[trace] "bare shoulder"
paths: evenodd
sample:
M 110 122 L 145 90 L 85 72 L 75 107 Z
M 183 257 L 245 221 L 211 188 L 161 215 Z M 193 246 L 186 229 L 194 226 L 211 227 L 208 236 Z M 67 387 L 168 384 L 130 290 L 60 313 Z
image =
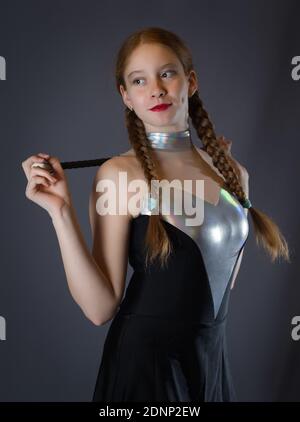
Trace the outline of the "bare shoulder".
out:
M 104 194 L 110 198 L 108 195 L 112 195 L 112 200 L 116 200 L 116 205 L 121 211 L 123 215 L 127 215 L 127 217 L 131 218 L 136 214 L 135 210 L 129 209 L 129 202 L 134 193 L 129 188 L 130 183 L 138 179 L 144 180 L 144 175 L 138 168 L 137 160 L 135 157 L 125 156 L 113 156 L 105 161 L 97 170 L 93 180 L 92 191 L 90 197 L 90 208 L 92 208 L 100 196 Z M 113 189 L 108 189 L 106 193 L 103 190 L 103 186 L 108 188 L 112 182 Z M 115 191 L 123 193 L 121 195 L 117 194 L 116 199 L 114 199 Z M 123 177 L 125 172 L 125 178 Z
M 104 177 L 115 180 L 118 176 L 120 171 L 126 172 L 128 177 L 135 175 L 136 163 L 131 156 L 121 155 L 117 155 L 119 156 L 114 156 L 110 158 L 103 163 L 98 168 L 95 175 L 95 181 Z
M 126 168 L 127 168 L 133 178 L 145 180 L 144 174 L 141 163 L 137 157 L 135 152 L 133 148 L 131 148 L 131 149 L 123 153 L 115 158 L 119 158 L 119 163 Z
M 202 159 L 203 158 L 206 162 L 211 163 L 212 163 L 212 160 L 208 153 L 205 151 L 203 147 L 202 148 L 198 147 L 195 144 L 194 147 Z
M 127 151 L 119 155 L 121 156 L 125 156 L 128 157 L 126 156 L 132 157 L 136 157 L 136 156 L 135 152 L 133 148 L 132 148 Z

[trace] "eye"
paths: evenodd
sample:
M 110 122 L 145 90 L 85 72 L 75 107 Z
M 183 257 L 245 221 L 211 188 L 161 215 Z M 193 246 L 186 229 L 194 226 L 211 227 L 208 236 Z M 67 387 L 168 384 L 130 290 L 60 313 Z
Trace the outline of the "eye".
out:
M 141 78 L 138 79 L 133 80 L 133 82 L 131 83 L 136 84 L 136 82 L 142 80 Z M 140 85 L 139 83 L 138 85 Z
M 162 75 L 169 73 L 173 74 L 177 73 L 176 72 L 172 70 L 168 70 L 164 72 L 163 71 Z M 134 82 L 131 83 L 139 85 L 141 84 L 137 84 L 137 80 L 138 81 L 144 80 L 142 78 L 138 78 L 132 81 Z
M 164 72 L 162 73 L 164 74 L 169 73 L 173 74 L 171 73 L 175 73 L 175 71 L 169 70 Z

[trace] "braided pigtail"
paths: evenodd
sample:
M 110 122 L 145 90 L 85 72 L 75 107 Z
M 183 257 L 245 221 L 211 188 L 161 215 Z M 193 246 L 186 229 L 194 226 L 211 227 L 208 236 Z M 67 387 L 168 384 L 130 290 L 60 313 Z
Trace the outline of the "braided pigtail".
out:
M 231 164 L 226 151 L 217 139 L 213 126 L 205 109 L 197 91 L 189 99 L 189 115 L 196 131 L 204 146 L 205 151 L 212 157 L 212 161 L 214 165 L 220 172 L 224 176 L 227 187 L 237 198 L 243 207 L 248 208 L 253 220 L 257 244 L 262 245 L 271 257 L 272 263 L 276 259 L 282 257 L 290 263 L 289 251 L 287 242 L 274 221 L 264 213 L 252 206 L 243 189 L 240 183 L 239 178 Z
M 161 195 L 158 195 L 157 189 L 151 190 L 151 180 L 155 180 L 160 181 L 162 177 L 159 171 L 159 167 L 154 155 L 152 148 L 146 135 L 144 124 L 135 112 L 126 107 L 125 110 L 125 120 L 130 142 L 142 167 L 146 180 L 147 180 L 149 192 L 154 192 L 154 198 L 159 207 L 159 214 L 154 214 L 150 215 L 145 241 L 147 249 L 146 260 L 146 266 L 154 260 L 158 256 L 163 267 L 167 264 L 167 260 L 172 250 L 172 245 L 164 226 L 160 218 L 161 202 Z
M 230 157 L 221 142 L 217 139 L 211 122 L 199 96 L 197 91 L 189 99 L 189 115 L 200 139 L 203 143 L 205 151 L 211 156 L 214 165 L 224 177 L 226 185 L 231 193 L 235 195 L 243 207 L 248 208 L 253 221 L 257 243 L 263 246 L 270 256 L 272 261 L 281 257 L 290 262 L 288 244 L 274 221 L 263 212 L 252 206 L 244 191 L 240 178 L 232 164 Z M 115 80 L 117 89 L 120 94 L 120 86 L 126 89 L 125 70 L 129 59 L 136 48 L 144 43 L 157 43 L 171 49 L 180 61 L 187 76 L 194 70 L 194 66 L 190 49 L 178 35 L 165 29 L 157 27 L 146 27 L 138 30 L 129 35 L 120 48 L 116 60 Z M 154 178 L 159 180 L 158 173 L 159 167 L 155 162 L 145 131 L 143 123 L 136 114 L 127 110 L 125 115 L 131 143 L 143 167 L 148 183 Z M 154 256 L 161 250 L 161 257 L 166 257 L 168 253 L 168 237 L 158 215 L 153 215 L 150 219 L 149 228 L 147 237 L 151 252 Z

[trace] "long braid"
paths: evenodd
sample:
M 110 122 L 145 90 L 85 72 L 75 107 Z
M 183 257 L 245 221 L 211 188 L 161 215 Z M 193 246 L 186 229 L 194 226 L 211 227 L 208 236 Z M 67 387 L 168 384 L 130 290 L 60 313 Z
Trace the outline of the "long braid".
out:
M 151 189 L 151 180 L 155 180 L 160 181 L 162 178 L 157 161 L 153 153 L 153 150 L 149 141 L 146 135 L 144 124 L 135 113 L 126 107 L 125 110 L 125 120 L 130 142 L 142 167 L 144 174 L 148 184 L 149 192 Z M 159 208 L 159 214 L 151 214 L 149 220 L 145 241 L 145 246 L 148 247 L 145 265 L 146 267 L 149 261 L 151 263 L 160 254 L 161 263 L 164 267 L 167 263 L 167 260 L 173 248 L 164 226 L 160 218 L 161 200 L 161 195 L 157 196 L 158 192 L 154 191 L 154 199 L 158 200 Z
M 254 226 L 257 244 L 263 246 L 270 255 L 272 262 L 281 257 L 290 263 L 289 250 L 288 245 L 278 226 L 273 220 L 260 210 L 253 207 L 247 197 L 240 183 L 239 178 L 231 164 L 226 151 L 217 139 L 213 126 L 200 98 L 197 90 L 193 96 L 189 98 L 189 115 L 197 133 L 203 144 L 205 150 L 212 158 L 212 162 L 224 177 L 226 185 L 230 192 L 234 194 L 242 205 L 248 208 L 252 218 Z M 159 167 L 154 155 L 152 148 L 146 136 L 144 125 L 135 113 L 126 108 L 125 111 L 125 118 L 131 144 L 141 165 L 150 191 L 151 189 L 151 180 L 161 180 L 161 176 L 159 173 Z M 162 223 L 159 215 L 152 214 L 149 219 L 149 223 L 145 241 L 148 248 L 145 265 L 159 255 L 162 265 L 167 264 L 167 259 L 173 249 L 167 233 Z M 111 157 L 98 159 L 67 162 L 61 162 L 62 168 L 67 169 L 93 166 L 100 165 Z M 159 210 L 161 202 L 161 195 L 158 196 Z
M 217 139 L 212 123 L 205 109 L 197 91 L 189 99 L 189 115 L 197 133 L 203 144 L 205 150 L 212 158 L 213 163 L 223 176 L 228 190 L 235 195 L 241 204 L 249 209 L 253 221 L 257 244 L 262 245 L 270 255 L 272 262 L 281 257 L 290 263 L 289 251 L 288 244 L 275 222 L 263 212 L 252 206 L 245 193 L 234 168 L 232 167 L 226 151 Z M 144 124 L 133 111 L 130 111 L 126 106 L 125 111 L 125 119 L 131 144 L 141 165 L 150 191 L 151 189 L 151 180 L 161 180 L 160 169 L 146 134 Z M 152 214 L 150 215 L 145 242 L 148 247 L 145 266 L 149 261 L 151 262 L 159 255 L 162 265 L 167 264 L 167 259 L 172 250 L 172 245 L 160 218 L 160 215 Z M 110 157 L 101 159 L 69 162 L 61 162 L 62 167 L 66 169 L 100 165 Z M 159 210 L 161 205 L 161 194 L 158 198 Z
M 225 178 L 226 184 L 231 193 L 235 194 L 242 205 L 246 199 L 246 195 L 241 185 L 238 177 L 228 158 L 227 152 L 224 149 L 219 141 L 218 141 L 211 121 L 206 110 L 204 109 L 203 104 L 199 96 L 198 91 L 196 91 L 193 96 L 189 98 L 189 114 L 196 131 L 204 146 L 205 151 L 212 157 L 212 161 L 215 166 Z
M 199 96 L 197 90 L 189 100 L 189 115 L 206 152 L 212 157 L 212 162 L 224 177 L 228 190 L 237 197 L 242 206 L 249 209 L 254 225 L 257 243 L 264 247 L 273 261 L 277 258 L 281 257 L 290 262 L 288 245 L 275 222 L 264 213 L 252 206 L 244 191 L 237 174 L 231 163 L 229 155 L 221 143 L 217 140 L 213 126 Z M 115 76 L 116 88 L 120 95 L 120 85 L 126 88 L 124 77 L 126 66 L 133 51 L 141 44 L 146 42 L 162 44 L 173 50 L 179 59 L 187 76 L 194 67 L 191 52 L 183 40 L 174 33 L 159 27 L 147 27 L 134 32 L 124 41 L 117 55 Z M 151 180 L 161 180 L 160 169 L 151 146 L 145 132 L 144 124 L 135 113 L 126 108 L 125 118 L 131 144 L 141 165 L 150 190 Z M 149 219 L 149 224 L 147 230 L 146 241 L 151 262 L 158 254 L 162 264 L 165 264 L 172 248 L 166 231 L 159 215 L 152 214 Z M 101 165 L 100 160 L 105 161 L 105 159 L 91 160 L 83 162 L 62 163 L 64 168 L 81 167 L 91 165 Z M 161 195 L 158 195 L 159 213 L 161 209 Z M 149 259 L 147 254 L 146 264 Z
M 262 245 L 269 254 L 273 263 L 275 259 L 282 257 L 290 263 L 289 250 L 288 245 L 284 237 L 275 222 L 263 212 L 253 207 L 247 197 L 244 191 L 237 175 L 229 160 L 227 153 L 217 140 L 215 132 L 212 124 L 200 98 L 197 90 L 193 96 L 189 98 L 189 114 L 196 131 L 204 146 L 205 151 L 212 157 L 212 161 L 215 166 L 220 172 L 224 176 L 226 184 L 231 193 L 235 194 L 240 203 L 244 206 L 248 208 L 253 220 L 257 244 Z

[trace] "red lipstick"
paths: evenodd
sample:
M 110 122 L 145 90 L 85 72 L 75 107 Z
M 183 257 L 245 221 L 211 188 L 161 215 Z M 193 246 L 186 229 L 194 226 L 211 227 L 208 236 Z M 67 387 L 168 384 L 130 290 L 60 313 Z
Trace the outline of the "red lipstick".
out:
M 173 104 L 161 104 L 159 105 L 155 106 L 149 110 L 153 111 L 163 111 L 170 107 Z

